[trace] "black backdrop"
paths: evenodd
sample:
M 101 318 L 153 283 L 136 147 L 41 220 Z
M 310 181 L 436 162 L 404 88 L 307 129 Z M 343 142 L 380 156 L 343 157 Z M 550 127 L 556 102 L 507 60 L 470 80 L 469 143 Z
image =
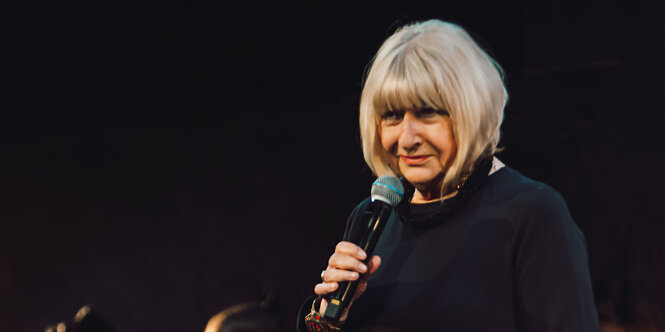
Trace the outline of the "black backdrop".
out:
M 363 71 L 379 44 L 402 23 L 429 18 L 449 19 L 469 29 L 506 69 L 510 101 L 505 114 L 502 160 L 525 174 L 552 185 L 564 195 L 579 226 L 586 233 L 594 285 L 601 318 L 633 323 L 661 317 L 665 307 L 663 223 L 664 147 L 662 122 L 665 63 L 663 9 L 653 1 L 559 1 L 539 5 L 518 1 L 475 0 L 451 2 L 370 1 L 352 4 L 319 1 L 204 3 L 172 2 L 25 2 L 1 5 L 2 43 L 0 50 L 0 321 L 3 331 L 41 331 L 47 324 L 70 319 L 80 306 L 90 303 L 119 331 L 202 331 L 208 318 L 228 305 L 275 295 L 274 309 L 289 331 L 300 300 L 310 294 L 319 272 L 342 232 L 347 213 L 368 193 L 372 177 L 363 162 L 358 140 L 356 115 Z

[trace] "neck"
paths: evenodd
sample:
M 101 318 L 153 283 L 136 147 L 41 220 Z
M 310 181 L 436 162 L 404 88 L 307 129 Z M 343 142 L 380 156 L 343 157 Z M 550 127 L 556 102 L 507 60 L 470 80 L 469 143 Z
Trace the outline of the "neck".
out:
M 440 191 L 440 186 L 435 186 L 432 188 L 424 187 L 420 187 L 420 188 L 416 186 L 415 191 L 411 200 L 411 204 L 412 203 L 420 204 L 425 203 L 444 200 L 455 196 L 458 194 L 458 190 L 443 194 Z M 489 176 L 505 166 L 497 157 L 493 157 L 491 167 L 489 171 Z
M 426 203 L 443 200 L 453 197 L 458 193 L 458 191 L 454 191 L 443 195 L 439 192 L 424 191 L 418 190 L 417 187 L 412 198 L 411 203 L 421 204 Z

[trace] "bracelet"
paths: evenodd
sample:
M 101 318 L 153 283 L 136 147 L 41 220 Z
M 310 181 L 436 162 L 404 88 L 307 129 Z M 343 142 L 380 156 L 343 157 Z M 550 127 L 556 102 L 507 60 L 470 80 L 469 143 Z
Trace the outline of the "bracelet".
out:
M 305 317 L 305 323 L 307 328 L 309 332 L 325 332 L 340 331 L 342 323 L 338 322 L 331 322 L 327 320 L 321 315 L 317 312 L 316 308 L 320 303 L 322 299 L 321 297 L 318 297 L 313 301 L 311 310 L 309 314 Z

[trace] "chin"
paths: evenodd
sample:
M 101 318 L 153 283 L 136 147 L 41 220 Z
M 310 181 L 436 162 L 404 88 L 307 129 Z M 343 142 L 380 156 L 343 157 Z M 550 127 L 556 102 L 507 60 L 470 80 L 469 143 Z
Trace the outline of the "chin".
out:
M 417 187 L 431 187 L 439 182 L 442 177 L 438 174 L 431 174 L 427 172 L 406 172 L 402 173 L 404 177 L 408 182 Z

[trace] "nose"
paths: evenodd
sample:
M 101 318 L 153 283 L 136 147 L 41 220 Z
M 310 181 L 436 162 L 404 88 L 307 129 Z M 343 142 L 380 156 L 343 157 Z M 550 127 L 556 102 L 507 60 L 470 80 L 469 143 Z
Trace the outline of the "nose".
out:
M 398 142 L 400 148 L 408 152 L 416 150 L 422 144 L 423 140 L 422 135 L 422 125 L 415 115 L 410 111 L 405 112 L 405 113 L 401 123 L 401 131 L 400 136 Z

